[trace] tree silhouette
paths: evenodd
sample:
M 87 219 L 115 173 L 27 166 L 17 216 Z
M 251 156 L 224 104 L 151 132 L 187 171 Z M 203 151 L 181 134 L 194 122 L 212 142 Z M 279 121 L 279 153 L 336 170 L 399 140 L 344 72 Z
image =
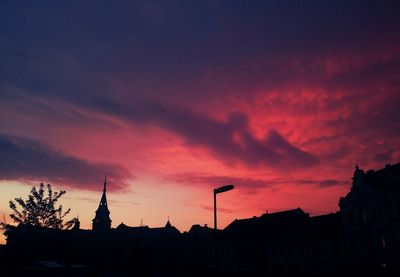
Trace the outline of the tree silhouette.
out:
M 32 188 L 27 200 L 25 200 L 20 197 L 13 199 L 16 201 L 9 201 L 9 206 L 13 212 L 10 216 L 14 222 L 21 224 L 31 224 L 29 225 L 61 229 L 70 229 L 78 219 L 74 218 L 64 223 L 64 218 L 70 213 L 70 209 L 63 211 L 62 205 L 60 205 L 56 208 L 55 206 L 60 197 L 67 192 L 62 190 L 58 192 L 52 190 L 52 186 L 47 183 L 47 192 L 45 196 L 45 187 L 43 183 L 41 183 L 38 189 L 34 186 Z M 18 203 L 20 207 L 16 207 Z

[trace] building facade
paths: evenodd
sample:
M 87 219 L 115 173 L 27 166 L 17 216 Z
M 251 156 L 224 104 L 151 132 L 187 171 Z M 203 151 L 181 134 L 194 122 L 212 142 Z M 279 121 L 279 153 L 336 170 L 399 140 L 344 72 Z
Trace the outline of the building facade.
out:
M 343 216 L 343 229 L 345 237 L 346 252 L 348 260 L 354 267 L 361 268 L 367 272 L 389 269 L 400 270 L 400 163 L 393 165 L 386 165 L 386 167 L 378 171 L 370 170 L 365 173 L 363 170 L 356 166 L 350 191 L 346 196 L 341 198 L 339 202 L 340 210 Z

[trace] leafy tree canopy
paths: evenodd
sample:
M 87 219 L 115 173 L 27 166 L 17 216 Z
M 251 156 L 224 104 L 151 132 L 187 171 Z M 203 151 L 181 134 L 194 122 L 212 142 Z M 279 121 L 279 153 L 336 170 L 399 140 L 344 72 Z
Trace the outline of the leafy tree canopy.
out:
M 32 188 L 27 200 L 21 198 L 15 198 L 15 201 L 9 201 L 9 206 L 13 213 L 9 215 L 13 220 L 15 222 L 19 224 L 29 224 L 35 226 L 37 226 L 60 229 L 70 229 L 78 219 L 74 218 L 64 223 L 64 219 L 70 212 L 70 208 L 63 212 L 63 205 L 55 206 L 60 197 L 67 192 L 62 190 L 58 192 L 52 190 L 52 186 L 49 184 L 46 185 L 47 191 L 45 191 L 45 186 L 42 182 L 37 190 L 36 186 Z

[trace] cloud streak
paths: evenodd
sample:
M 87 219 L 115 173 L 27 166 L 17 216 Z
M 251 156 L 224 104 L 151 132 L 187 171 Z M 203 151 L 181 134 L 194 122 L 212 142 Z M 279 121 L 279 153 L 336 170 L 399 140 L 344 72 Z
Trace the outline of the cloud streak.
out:
M 270 130 L 264 138 L 260 139 L 255 137 L 250 129 L 248 118 L 244 113 L 231 113 L 226 121 L 220 121 L 204 115 L 192 112 L 178 106 L 168 106 L 159 102 L 146 102 L 137 110 L 133 107 L 126 107 L 115 105 L 107 109 L 103 109 L 103 112 L 110 112 L 110 114 L 120 116 L 121 119 L 129 119 L 134 122 L 142 122 L 152 123 L 171 131 L 183 137 L 187 145 L 192 146 L 202 146 L 210 150 L 218 158 L 227 163 L 240 163 L 249 166 L 265 166 L 282 170 L 288 167 L 293 169 L 300 168 L 308 168 L 317 165 L 319 161 L 318 157 L 299 148 L 294 146 L 283 137 L 276 130 Z
M 98 191 L 101 187 L 103 177 L 106 172 L 109 177 L 109 190 L 114 191 L 120 191 L 126 189 L 128 185 L 128 181 L 134 177 L 128 170 L 119 165 L 95 163 L 75 157 L 67 155 L 35 141 L 1 134 L 0 137 L 0 151 L 1 155 L 0 166 L 0 178 L 3 180 L 12 180 L 50 182 L 56 184 L 78 189 L 93 190 Z
M 221 185 L 228 184 L 232 184 L 243 190 L 249 190 L 253 191 L 259 189 L 275 189 L 280 186 L 285 185 L 308 186 L 316 186 L 321 188 L 325 188 L 335 186 L 341 186 L 347 184 L 348 181 L 332 179 L 322 179 L 296 178 L 292 179 L 284 178 L 269 178 L 267 179 L 263 178 L 239 177 L 231 176 L 215 175 L 198 172 L 189 172 L 185 173 L 170 175 L 164 177 L 162 181 L 165 182 L 173 182 L 196 186 L 200 185 L 203 186 L 215 187 Z
M 0 12 L 0 57 L 0 133 L 12 134 L 16 137 L 1 135 L 0 169 L 1 179 L 38 180 L 47 179 L 77 188 L 93 189 L 101 184 L 105 171 L 115 177 L 114 184 L 116 191 L 126 189 L 133 172 L 138 176 L 135 192 L 140 194 L 140 189 L 151 190 L 153 180 L 160 180 L 196 191 L 196 187 L 209 191 L 211 184 L 236 184 L 250 200 L 239 203 L 245 207 L 256 201 L 256 206 L 264 207 L 266 197 L 273 198 L 275 207 L 290 208 L 293 203 L 315 206 L 314 210 L 337 210 L 337 198 L 347 190 L 355 161 L 365 169 L 380 168 L 383 164 L 397 162 L 400 156 L 400 78 L 400 36 L 399 1 L 298 1 L 289 6 L 283 1 L 237 1 L 158 2 L 132 1 L 110 5 L 106 2 L 96 5 L 69 2 L 59 3 L 20 4 L 10 0 Z M 157 199 L 150 191 L 142 192 Z

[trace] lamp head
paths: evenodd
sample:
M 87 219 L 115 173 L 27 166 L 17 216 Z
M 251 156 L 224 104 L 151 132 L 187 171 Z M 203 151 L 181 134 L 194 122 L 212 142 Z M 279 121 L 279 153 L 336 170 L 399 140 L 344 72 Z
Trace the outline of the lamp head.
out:
M 232 190 L 233 188 L 234 190 L 234 185 L 227 185 L 220 187 L 216 189 L 214 189 L 214 193 L 216 194 Z

